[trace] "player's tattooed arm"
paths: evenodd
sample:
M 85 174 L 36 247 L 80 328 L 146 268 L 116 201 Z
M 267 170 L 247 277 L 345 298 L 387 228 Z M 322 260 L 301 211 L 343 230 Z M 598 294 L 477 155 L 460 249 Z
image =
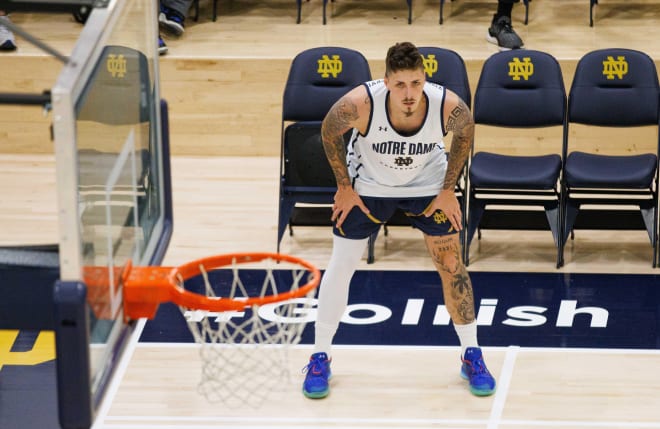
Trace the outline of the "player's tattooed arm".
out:
M 355 121 L 359 118 L 358 107 L 350 97 L 344 96 L 335 103 L 323 120 L 321 132 L 324 149 L 328 160 L 336 179 L 338 186 L 350 186 L 351 183 L 346 163 L 346 150 L 343 136 L 348 130 L 354 126 Z
M 464 101 L 459 98 L 458 103 L 451 111 L 448 118 L 446 129 L 453 133 L 448 167 L 444 183 L 444 189 L 453 189 L 467 160 L 473 143 L 474 135 L 474 121 L 471 113 Z

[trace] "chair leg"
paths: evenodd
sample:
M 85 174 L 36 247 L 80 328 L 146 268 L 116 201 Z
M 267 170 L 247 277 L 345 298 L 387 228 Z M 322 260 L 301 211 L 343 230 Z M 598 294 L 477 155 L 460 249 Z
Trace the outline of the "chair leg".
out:
M 375 243 L 378 233 L 379 232 L 374 232 L 376 233 L 371 234 L 368 239 L 368 246 L 367 263 L 370 264 L 374 263 L 375 257 Z
M 213 7 L 212 18 L 213 22 L 216 22 L 217 18 L 217 6 L 218 0 L 213 0 Z
M 560 227 L 560 216 L 558 204 L 552 204 L 545 207 L 546 218 L 550 227 L 556 247 L 557 245 L 558 247 L 562 233 Z
M 443 23 L 443 8 L 445 0 L 440 0 L 439 11 L 439 24 L 442 25 Z
M 326 13 L 327 5 L 328 0 L 323 0 L 323 25 L 326 25 L 327 21 Z
M 278 245 L 282 239 L 286 229 L 290 222 L 291 217 L 296 202 L 281 199 L 280 202 L 278 217 L 278 235 L 277 239 Z M 292 229 L 289 227 L 290 234 L 292 234 Z
M 466 241 L 468 249 L 473 238 L 476 231 L 477 234 L 480 240 L 480 231 L 478 227 L 484 212 L 485 208 L 485 204 L 482 202 L 475 199 L 471 199 L 469 206 L 467 220 L 467 234 Z
M 301 21 L 301 14 L 302 0 L 298 0 L 296 1 L 297 5 L 297 20 L 296 22 L 298 25 Z
M 524 0 L 525 12 L 525 17 L 524 24 L 527 25 L 528 23 L 529 2 L 529 0 Z
M 469 264 L 469 253 L 471 242 L 476 231 L 479 234 L 478 226 L 485 210 L 485 204 L 479 201 L 474 198 L 468 197 L 470 201 L 467 205 L 466 216 L 465 223 L 466 225 L 464 233 L 464 247 L 463 251 L 464 255 L 464 263 L 467 267 Z M 473 195 L 473 191 L 471 191 L 469 195 Z
M 412 22 L 412 0 L 406 0 L 408 5 L 408 24 L 410 25 Z
M 573 230 L 575 221 L 577 217 L 579 210 L 579 206 L 569 200 L 565 201 L 564 218 L 564 223 L 563 227 L 564 229 L 563 233 L 564 241 L 568 239 L 569 233 L 572 239 L 574 239 L 574 232 Z
M 652 204 L 646 207 L 640 207 L 642 215 L 643 220 L 648 233 L 651 244 L 653 248 L 653 258 L 652 265 L 654 269 L 656 267 L 657 255 L 656 257 L 657 249 L 657 233 L 656 226 L 658 218 L 657 209 L 656 211 L 655 204 L 658 202 L 654 200 Z
M 590 27 L 593 27 L 594 23 L 593 14 L 593 9 L 596 4 L 598 4 L 598 0 L 590 0 L 590 13 L 589 17 L 590 23 Z

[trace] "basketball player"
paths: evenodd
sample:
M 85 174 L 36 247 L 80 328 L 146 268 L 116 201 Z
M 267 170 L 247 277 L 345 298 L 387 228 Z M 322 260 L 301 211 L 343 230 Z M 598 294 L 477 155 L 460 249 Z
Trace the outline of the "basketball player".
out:
M 474 122 L 469 108 L 455 93 L 438 85 L 426 82 L 422 58 L 416 46 L 404 41 L 388 48 L 384 79 L 367 82 L 350 91 L 333 105 L 322 123 L 322 138 L 327 157 L 335 175 L 338 189 L 334 198 L 332 218 L 334 223 L 333 251 L 320 287 L 313 353 L 305 369 L 303 392 L 308 398 L 322 398 L 328 396 L 331 373 L 331 343 L 347 305 L 349 284 L 366 247 L 369 236 L 391 217 L 397 207 L 405 211 L 413 225 L 423 233 L 427 248 L 440 275 L 445 304 L 450 314 L 461 345 L 461 375 L 468 380 L 471 392 L 481 397 L 495 392 L 495 381 L 487 369 L 478 345 L 473 293 L 470 279 L 462 260 L 459 233 L 462 227 L 462 213 L 454 191 L 457 180 L 470 152 L 474 133 Z M 449 132 L 453 133 L 450 153 L 447 159 L 443 137 Z M 342 135 L 351 129 L 353 133 L 346 151 Z

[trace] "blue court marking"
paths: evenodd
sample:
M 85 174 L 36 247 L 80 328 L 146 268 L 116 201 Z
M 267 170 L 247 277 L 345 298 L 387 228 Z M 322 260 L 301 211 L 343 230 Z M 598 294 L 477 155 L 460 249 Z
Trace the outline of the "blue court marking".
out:
M 55 359 L 36 365 L 3 365 L 0 371 L 0 429 L 59 428 L 56 387 L 56 378 Z M 36 338 L 36 332 L 22 333 L 12 347 L 12 352 L 22 352 L 27 351 L 32 347 L 27 338 Z
M 474 272 L 471 276 L 474 288 L 480 344 L 484 346 L 566 347 L 644 349 L 660 349 L 660 277 L 655 275 Z M 435 271 L 369 271 L 357 271 L 350 287 L 349 306 L 335 338 L 334 344 L 359 345 L 446 346 L 458 345 L 458 340 L 443 305 L 439 276 Z M 192 338 L 178 307 L 169 304 L 161 306 L 155 319 L 146 323 L 140 342 L 192 342 Z M 313 323 L 308 323 L 301 343 L 310 345 L 313 341 Z M 220 270 L 219 275 L 229 275 L 229 270 Z M 192 289 L 200 286 L 193 282 Z M 254 272 L 255 281 L 260 275 Z

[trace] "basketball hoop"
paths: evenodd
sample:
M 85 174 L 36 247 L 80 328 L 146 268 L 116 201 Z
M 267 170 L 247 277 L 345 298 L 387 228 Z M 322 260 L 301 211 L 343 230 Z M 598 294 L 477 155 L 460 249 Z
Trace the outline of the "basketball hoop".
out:
M 197 390 L 212 402 L 222 402 L 229 406 L 249 405 L 256 407 L 265 400 L 270 391 L 283 385 L 288 378 L 288 347 L 299 342 L 308 319 L 307 315 L 314 303 L 313 297 L 320 280 L 320 271 L 313 265 L 299 258 L 283 254 L 261 253 L 238 253 L 201 258 L 178 267 L 134 267 L 129 264 L 122 274 L 125 318 L 133 319 L 154 317 L 160 303 L 171 302 L 179 306 L 195 341 L 199 344 L 202 363 L 202 376 Z

